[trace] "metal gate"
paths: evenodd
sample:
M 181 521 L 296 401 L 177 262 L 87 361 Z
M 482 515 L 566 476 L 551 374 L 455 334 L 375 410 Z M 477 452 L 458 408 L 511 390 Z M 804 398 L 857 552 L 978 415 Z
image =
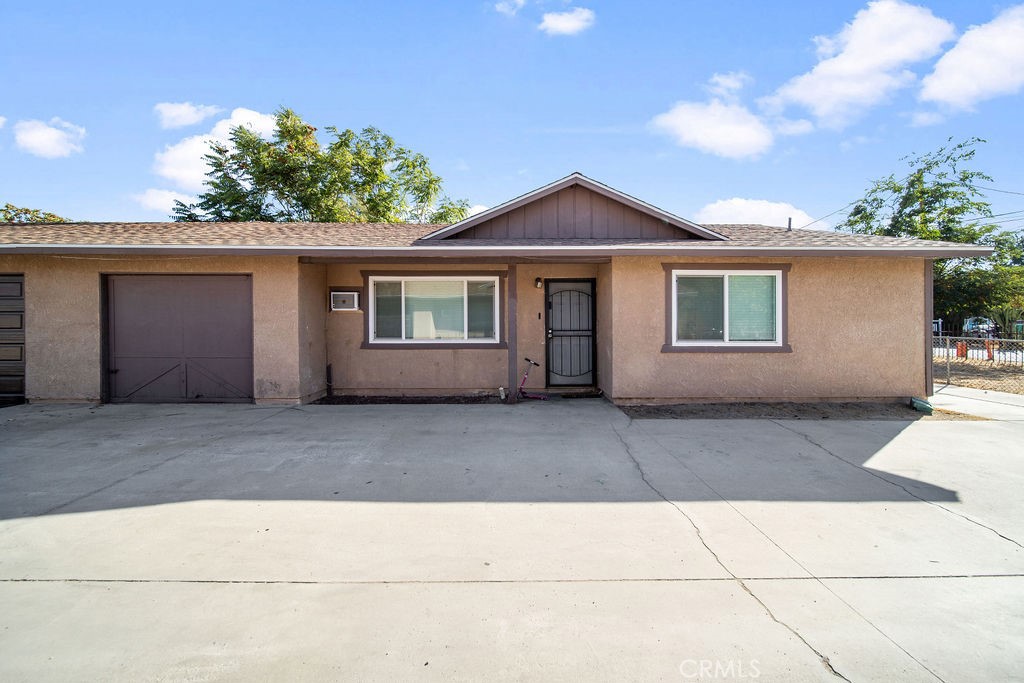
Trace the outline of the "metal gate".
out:
M 25 394 L 25 330 L 24 275 L 0 275 L 0 405 L 23 402 Z
M 253 334 L 251 277 L 243 275 L 128 275 L 107 277 L 108 346 L 109 400 L 113 402 L 247 402 L 253 399 Z
M 583 280 L 550 279 L 545 281 L 547 307 L 547 386 L 590 386 L 595 384 L 594 369 L 595 348 L 594 325 L 596 311 L 594 297 L 595 281 L 591 279 Z

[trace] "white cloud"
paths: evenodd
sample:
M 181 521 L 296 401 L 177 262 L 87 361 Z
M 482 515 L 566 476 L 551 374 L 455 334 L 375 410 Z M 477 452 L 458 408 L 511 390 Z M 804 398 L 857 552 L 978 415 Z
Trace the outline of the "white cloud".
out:
M 773 144 L 773 134 L 764 122 L 742 105 L 727 103 L 714 99 L 709 102 L 678 102 L 668 111 L 654 117 L 650 123 L 653 128 L 672 137 L 678 145 L 729 158 L 755 157 L 768 150 Z
M 819 61 L 811 71 L 791 79 L 770 96 L 761 101 L 762 106 L 771 113 L 781 113 L 788 105 L 797 105 L 810 110 L 821 126 L 838 129 L 843 127 L 865 110 L 883 101 L 892 93 L 913 83 L 917 76 L 905 67 L 937 55 L 943 44 L 954 38 L 954 28 L 952 24 L 932 14 L 929 9 L 897 0 L 874 0 L 863 9 L 835 36 L 814 37 Z
M 512 17 L 516 15 L 520 9 L 522 9 L 525 4 L 525 0 L 504 0 L 497 2 L 494 6 L 495 10 L 507 16 Z
M 187 137 L 175 144 L 166 146 L 164 150 L 155 155 L 154 172 L 171 181 L 180 188 L 187 191 L 198 192 L 203 189 L 208 167 L 203 157 L 209 152 L 209 144 L 214 141 L 228 143 L 231 129 L 241 125 L 265 137 L 269 137 L 275 129 L 275 117 L 270 114 L 264 114 L 244 108 L 235 108 L 229 117 L 218 121 L 209 133 Z
M 195 201 L 195 197 L 185 194 L 169 190 L 155 189 L 151 188 L 140 194 L 132 195 L 132 198 L 142 206 L 147 209 L 169 215 L 170 214 L 176 200 L 189 204 Z
M 841 151 L 847 152 L 856 148 L 876 142 L 878 141 L 865 135 L 857 135 L 850 138 L 844 139 L 838 144 Z
M 468 210 L 467 217 L 475 215 L 487 210 L 489 207 L 482 205 L 471 205 Z
M 708 83 L 705 87 L 712 95 L 718 98 L 728 100 L 735 98 L 739 91 L 753 80 L 748 74 L 742 71 L 734 71 L 722 74 L 716 73 L 710 78 Z
M 0 128 L 3 128 L 6 123 L 6 118 L 2 116 L 0 116 Z
M 995 97 L 1019 92 L 1024 84 L 1024 5 L 1018 5 L 1003 12 L 989 23 L 970 27 L 953 47 L 939 59 L 933 72 L 923 79 L 920 100 L 947 105 L 955 109 L 970 110 L 978 102 Z
M 17 147 L 33 155 L 45 158 L 57 158 L 69 156 L 73 153 L 81 153 L 84 149 L 81 143 L 86 134 L 85 128 L 70 123 L 54 116 L 48 123 L 37 120 L 30 120 L 18 121 L 14 126 L 15 140 Z
M 806 119 L 798 119 L 794 120 L 790 119 L 781 118 L 773 121 L 773 128 L 779 135 L 790 136 L 803 135 L 814 131 L 814 126 L 812 122 Z
M 735 197 L 730 199 L 720 200 L 706 205 L 696 213 L 694 220 L 702 224 L 757 224 L 786 227 L 788 218 L 792 218 L 794 229 L 808 224 L 814 220 L 810 215 L 788 203 Z M 814 227 L 827 227 L 817 222 Z
M 591 27 L 595 22 L 595 14 L 591 9 L 577 7 L 564 12 L 553 12 L 543 14 L 542 21 L 538 26 L 539 30 L 543 31 L 549 35 L 573 35 L 581 32 Z
M 923 111 L 921 112 L 914 112 L 911 116 L 911 125 L 914 127 L 923 127 L 940 124 L 946 119 L 940 113 Z
M 161 128 L 169 129 L 187 126 L 196 124 L 222 111 L 219 107 L 208 105 L 195 105 L 189 102 L 179 103 L 165 103 L 157 103 L 153 108 L 159 118 Z

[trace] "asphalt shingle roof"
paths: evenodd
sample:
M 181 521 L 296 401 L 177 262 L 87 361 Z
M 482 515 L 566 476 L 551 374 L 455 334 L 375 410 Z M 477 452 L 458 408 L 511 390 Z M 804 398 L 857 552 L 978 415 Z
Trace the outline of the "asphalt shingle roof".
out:
M 36 224 L 0 224 L 0 244 L 163 245 L 222 246 L 409 246 L 418 238 L 444 226 L 421 224 L 266 222 L 200 223 L 160 222 L 134 223 L 95 222 L 90 223 Z
M 945 247 L 962 249 L 965 245 L 956 243 L 861 235 L 815 230 L 795 230 L 752 224 L 711 224 L 706 227 L 727 237 L 727 241 L 694 239 L 668 240 L 598 238 L 586 239 L 450 239 L 419 241 L 422 237 L 445 226 L 433 224 L 333 223 L 282 223 L 260 222 L 232 223 L 189 223 L 167 222 L 137 223 L 95 222 L 91 223 L 35 224 L 0 224 L 0 246 L 36 245 L 248 247 L 334 247 L 349 248 L 474 246 L 479 247 L 643 247 L 750 247 L 845 249 L 890 248 L 903 250 L 932 249 Z

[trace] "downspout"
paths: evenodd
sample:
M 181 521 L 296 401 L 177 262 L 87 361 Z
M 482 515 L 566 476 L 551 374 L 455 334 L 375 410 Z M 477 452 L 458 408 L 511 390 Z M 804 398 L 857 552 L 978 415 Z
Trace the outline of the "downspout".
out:
M 507 274 L 507 302 L 507 321 L 506 330 L 508 354 L 508 388 L 507 403 L 516 403 L 517 347 L 517 267 L 515 263 L 509 263 Z
M 924 258 L 924 290 L 925 336 L 925 397 L 931 397 L 934 393 L 933 358 L 933 330 L 932 321 L 934 317 L 934 275 L 933 260 Z

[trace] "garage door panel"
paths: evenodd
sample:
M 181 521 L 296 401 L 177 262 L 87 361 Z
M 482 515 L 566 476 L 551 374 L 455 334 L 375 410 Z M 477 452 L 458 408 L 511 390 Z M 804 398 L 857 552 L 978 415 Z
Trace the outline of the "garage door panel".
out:
M 144 401 L 175 401 L 181 394 L 183 364 L 179 359 L 123 358 L 118 359 L 117 372 L 112 375 L 112 396 L 115 400 Z
M 18 403 L 24 400 L 25 388 L 25 354 L 24 275 L 0 274 L 0 405 L 11 403 Z
M 198 359 L 192 358 L 185 369 L 187 399 L 193 400 L 222 400 L 237 399 L 248 400 L 251 390 L 251 365 L 243 359 Z M 210 368 L 215 366 L 216 370 Z
M 139 277 L 112 278 L 110 299 L 112 324 L 111 344 L 119 355 L 144 356 L 182 356 L 182 315 L 183 299 L 170 289 L 172 285 L 163 277 Z
M 202 307 L 192 307 L 182 321 L 184 355 L 191 357 L 213 357 L 251 359 L 252 337 L 251 289 L 247 279 L 229 282 L 217 282 L 215 278 L 197 278 L 197 282 L 191 283 L 187 295 L 190 300 L 207 298 Z M 217 297 L 209 299 L 210 287 L 216 287 Z
M 250 401 L 253 395 L 252 364 L 252 314 L 251 281 L 248 276 L 109 276 L 109 333 L 110 399 L 115 402 L 138 401 Z

